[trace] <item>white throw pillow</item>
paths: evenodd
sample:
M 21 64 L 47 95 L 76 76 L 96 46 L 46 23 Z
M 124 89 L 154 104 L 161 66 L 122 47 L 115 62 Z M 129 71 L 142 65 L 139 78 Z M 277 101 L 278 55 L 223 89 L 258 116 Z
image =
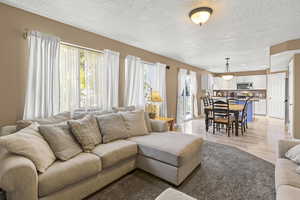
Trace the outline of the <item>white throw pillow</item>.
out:
M 300 164 L 300 144 L 298 145 L 297 145 L 288 150 L 288 152 L 286 152 L 285 157 L 293 161 L 298 164 Z

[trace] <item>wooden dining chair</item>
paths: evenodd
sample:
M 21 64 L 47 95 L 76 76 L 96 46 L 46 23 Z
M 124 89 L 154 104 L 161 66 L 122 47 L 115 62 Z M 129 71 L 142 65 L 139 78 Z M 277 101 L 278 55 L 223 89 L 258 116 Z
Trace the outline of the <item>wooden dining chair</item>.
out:
M 238 123 L 239 127 L 237 128 L 241 128 L 241 132 L 243 136 L 245 131 L 246 133 L 246 128 L 248 127 L 247 124 L 247 114 L 248 104 L 251 98 L 249 98 L 245 101 L 244 106 L 242 111 L 242 115 L 240 115 L 238 121 L 239 119 Z M 235 124 L 235 120 L 233 120 L 232 122 L 232 126 L 233 128 Z
M 208 107 L 210 105 L 209 100 L 209 99 L 206 95 L 204 98 L 203 96 L 203 101 L 204 107 Z
M 203 98 L 203 101 L 204 107 L 209 107 L 210 105 L 210 100 L 208 99 L 211 99 L 207 96 Z M 208 126 L 210 126 L 212 123 L 213 117 L 212 116 L 212 112 L 208 112 L 207 117 L 208 122 Z
M 229 111 L 229 103 L 228 101 L 224 102 L 225 101 L 216 100 L 218 101 L 213 102 L 213 134 L 215 134 L 215 131 L 216 127 L 219 131 L 220 129 L 220 125 L 225 125 L 226 129 L 226 133 L 230 136 L 230 131 L 231 129 L 233 133 L 232 123 L 233 119 L 230 114 Z

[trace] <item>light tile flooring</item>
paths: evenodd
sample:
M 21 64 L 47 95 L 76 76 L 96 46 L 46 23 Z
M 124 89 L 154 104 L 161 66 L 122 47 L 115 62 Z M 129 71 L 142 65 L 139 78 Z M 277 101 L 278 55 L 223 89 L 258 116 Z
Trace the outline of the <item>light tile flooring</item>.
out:
M 204 119 L 197 119 L 186 122 L 182 127 L 182 131 L 186 133 L 200 135 L 206 140 L 219 143 L 233 146 L 252 154 L 263 159 L 272 163 L 275 163 L 276 157 L 276 153 L 277 141 L 280 139 L 289 137 L 286 130 L 283 120 L 259 116 L 256 116 L 254 121 L 248 124 L 248 128 L 249 127 L 244 135 L 228 137 L 224 131 L 218 132 L 213 136 L 211 127 L 208 133 L 206 133 L 205 128 L 205 123 Z

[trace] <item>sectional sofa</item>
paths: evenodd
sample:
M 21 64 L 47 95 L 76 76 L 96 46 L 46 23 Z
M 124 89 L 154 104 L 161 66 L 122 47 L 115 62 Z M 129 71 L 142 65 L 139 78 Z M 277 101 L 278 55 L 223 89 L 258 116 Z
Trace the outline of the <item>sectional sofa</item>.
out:
M 277 159 L 276 164 L 275 171 L 276 199 L 279 200 L 296 200 L 300 199 L 300 174 L 296 173 L 296 169 L 300 166 L 294 162 L 286 158 L 285 155 L 288 150 L 297 145 L 300 144 L 300 140 L 290 140 L 284 139 L 286 140 L 280 140 L 278 143 Z
M 121 139 L 114 140 L 108 143 L 98 145 L 89 153 L 83 152 L 66 161 L 57 160 L 43 173 L 39 173 L 31 160 L 19 155 L 10 153 L 4 149 L 0 149 L 0 187 L 6 192 L 8 200 L 65 200 L 69 199 L 76 200 L 82 199 L 92 194 L 107 185 L 136 169 L 140 169 L 152 174 L 176 186 L 181 184 L 185 179 L 200 163 L 201 153 L 201 149 L 203 141 L 201 137 L 175 132 L 169 132 L 166 123 L 154 120 L 150 120 L 145 117 L 145 122 L 148 126 L 149 134 Z M 15 126 L 2 127 L 0 135 L 8 135 L 13 134 L 16 130 Z

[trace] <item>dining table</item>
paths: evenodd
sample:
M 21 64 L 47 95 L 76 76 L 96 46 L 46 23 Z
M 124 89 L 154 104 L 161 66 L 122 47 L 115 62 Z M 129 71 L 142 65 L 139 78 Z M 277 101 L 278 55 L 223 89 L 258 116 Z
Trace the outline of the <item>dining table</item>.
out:
M 239 134 L 239 116 L 242 111 L 243 111 L 244 105 L 240 104 L 229 104 L 229 113 L 232 113 L 234 115 L 235 121 L 235 135 L 238 136 Z M 209 112 L 210 114 L 213 110 L 212 106 L 207 106 L 204 108 L 205 116 L 205 121 L 206 131 L 208 131 L 209 127 Z

